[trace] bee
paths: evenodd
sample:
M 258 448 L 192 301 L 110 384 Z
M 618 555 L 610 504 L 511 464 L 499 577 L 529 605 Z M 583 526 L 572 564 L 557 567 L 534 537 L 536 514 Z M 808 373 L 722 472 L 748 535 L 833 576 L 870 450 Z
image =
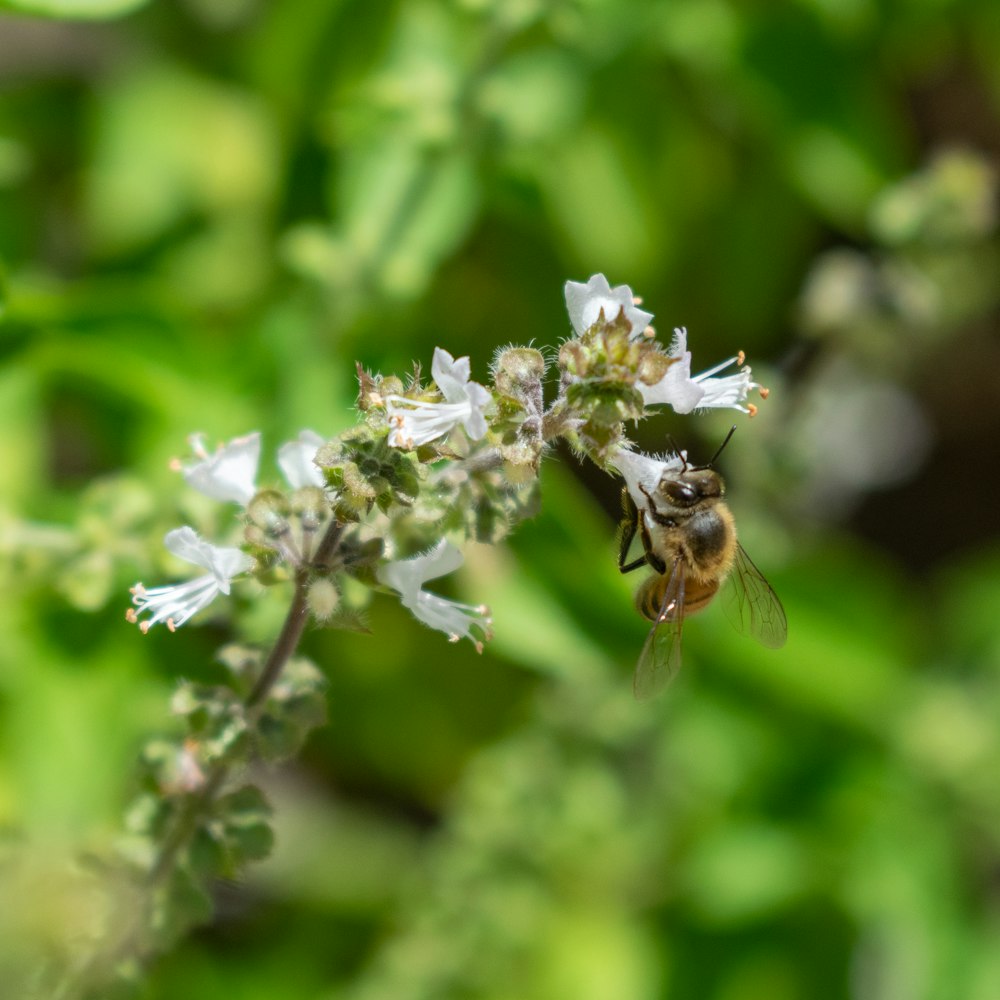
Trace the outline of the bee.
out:
M 674 677 L 681 663 L 681 634 L 685 617 L 705 608 L 728 579 L 724 603 L 728 615 L 740 632 L 752 636 L 769 648 L 780 648 L 787 637 L 787 619 L 780 600 L 739 543 L 732 514 L 724 501 L 725 487 L 722 477 L 711 467 L 733 434 L 733 428 L 708 465 L 692 467 L 685 462 L 679 471 L 665 470 L 652 491 L 638 484 L 647 504 L 640 509 L 627 488 L 622 489 L 623 515 L 618 565 L 623 574 L 648 566 L 655 570 L 639 587 L 635 599 L 637 610 L 653 624 L 643 647 L 634 676 L 634 693 L 639 700 L 657 694 Z M 627 554 L 637 532 L 642 545 L 643 554 L 629 563 Z

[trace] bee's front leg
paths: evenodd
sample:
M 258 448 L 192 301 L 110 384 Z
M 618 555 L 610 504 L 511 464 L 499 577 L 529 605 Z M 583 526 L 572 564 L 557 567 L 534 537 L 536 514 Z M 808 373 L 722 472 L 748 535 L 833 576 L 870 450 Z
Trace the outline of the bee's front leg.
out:
M 666 573 L 666 564 L 654 551 L 645 518 L 643 512 L 639 510 L 627 488 L 622 489 L 623 518 L 621 525 L 621 539 L 618 564 L 621 573 L 628 573 L 646 565 L 652 566 L 658 574 Z M 638 530 L 643 549 L 643 555 L 631 562 L 626 562 L 628 550 Z

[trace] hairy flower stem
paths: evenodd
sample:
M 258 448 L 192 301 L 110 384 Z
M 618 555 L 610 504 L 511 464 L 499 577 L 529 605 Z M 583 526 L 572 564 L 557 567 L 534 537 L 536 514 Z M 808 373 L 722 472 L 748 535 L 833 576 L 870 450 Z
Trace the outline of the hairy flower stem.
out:
M 148 956 L 142 942 L 144 929 L 149 925 L 154 904 L 153 890 L 173 874 L 178 856 L 197 831 L 200 819 L 207 812 L 224 783 L 232 767 L 226 762 L 217 762 L 209 771 L 201 788 L 189 797 L 163 841 L 160 849 L 143 882 L 146 894 L 144 919 L 135 923 L 123 940 L 104 954 L 97 952 L 75 980 L 81 986 L 75 992 L 71 983 L 65 983 L 55 994 L 56 998 L 90 995 L 89 990 L 99 986 L 105 972 L 131 957 L 144 961 Z M 307 589 L 313 573 L 329 571 L 344 529 L 344 523 L 334 518 L 328 526 L 312 559 L 297 571 L 293 599 L 282 628 L 257 681 L 244 702 L 245 709 L 252 714 L 261 707 L 285 666 L 296 650 L 308 618 Z
M 244 707 L 251 713 L 260 707 L 297 647 L 308 618 L 307 590 L 313 568 L 325 569 L 339 542 L 345 525 L 335 518 L 329 525 L 310 565 L 302 566 L 297 573 L 293 598 L 283 626 L 258 679 L 244 703 Z M 154 885 L 171 871 L 177 854 L 197 828 L 197 820 L 207 806 L 213 801 L 229 770 L 227 763 L 220 762 L 211 771 L 204 786 L 196 796 L 192 797 L 164 844 L 147 878 L 147 884 Z
M 334 519 L 328 527 L 310 564 L 301 568 L 296 575 L 296 584 L 293 599 L 281 631 L 257 681 L 244 703 L 247 710 L 252 711 L 260 706 L 298 645 L 308 617 L 307 590 L 313 568 L 323 569 L 328 567 L 328 563 L 338 544 L 344 528 L 343 522 Z

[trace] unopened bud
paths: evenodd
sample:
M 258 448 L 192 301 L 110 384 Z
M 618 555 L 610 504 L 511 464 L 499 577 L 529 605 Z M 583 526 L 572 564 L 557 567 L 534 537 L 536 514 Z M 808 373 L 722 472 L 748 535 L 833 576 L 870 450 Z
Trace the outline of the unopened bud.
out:
M 261 528 L 254 524 L 248 524 L 244 530 L 244 539 L 248 544 L 257 548 L 270 549 L 273 547 L 270 541 L 269 535 Z
M 322 577 L 314 580 L 309 586 L 307 596 L 309 610 L 315 619 L 321 622 L 327 622 L 333 615 L 340 604 L 340 595 L 334 583 L 328 577 Z
M 287 528 L 287 516 L 289 512 L 288 502 L 284 495 L 274 490 L 265 490 L 256 494 L 247 507 L 247 515 L 252 524 L 256 525 L 269 534 L 274 535 L 282 534 Z
M 499 352 L 494 362 L 495 384 L 500 392 L 517 395 L 518 391 L 537 383 L 545 376 L 546 362 L 542 353 L 536 349 L 528 347 L 511 347 Z
M 329 506 L 325 492 L 321 488 L 314 486 L 306 486 L 295 491 L 291 498 L 291 510 L 300 517 L 303 527 L 313 531 L 326 518 Z

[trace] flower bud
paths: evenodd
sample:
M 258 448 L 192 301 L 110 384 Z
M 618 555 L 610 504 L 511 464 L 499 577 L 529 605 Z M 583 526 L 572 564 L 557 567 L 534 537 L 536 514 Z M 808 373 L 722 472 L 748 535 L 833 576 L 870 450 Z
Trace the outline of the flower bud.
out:
M 521 485 L 536 474 L 543 448 L 543 444 L 540 438 L 529 438 L 517 436 L 514 441 L 501 443 L 499 449 L 505 464 L 504 468 L 508 474 L 507 478 L 513 485 Z M 514 474 L 515 469 L 524 470 Z
M 544 377 L 546 366 L 545 358 L 537 349 L 526 347 L 510 347 L 499 352 L 494 363 L 494 380 L 496 387 L 500 392 L 516 396 L 537 383 Z
M 295 491 L 291 498 L 291 511 L 299 516 L 304 528 L 308 530 L 315 530 L 325 519 L 330 508 L 324 490 L 318 487 L 307 486 Z
M 274 490 L 263 490 L 255 495 L 246 508 L 247 515 L 251 523 L 262 529 L 268 534 L 273 536 L 281 534 L 287 531 L 287 517 L 289 513 L 288 501 L 284 495 Z
M 334 583 L 326 576 L 313 580 L 308 589 L 307 600 L 310 612 L 317 621 L 324 622 L 328 621 L 336 611 L 340 602 L 340 595 Z

